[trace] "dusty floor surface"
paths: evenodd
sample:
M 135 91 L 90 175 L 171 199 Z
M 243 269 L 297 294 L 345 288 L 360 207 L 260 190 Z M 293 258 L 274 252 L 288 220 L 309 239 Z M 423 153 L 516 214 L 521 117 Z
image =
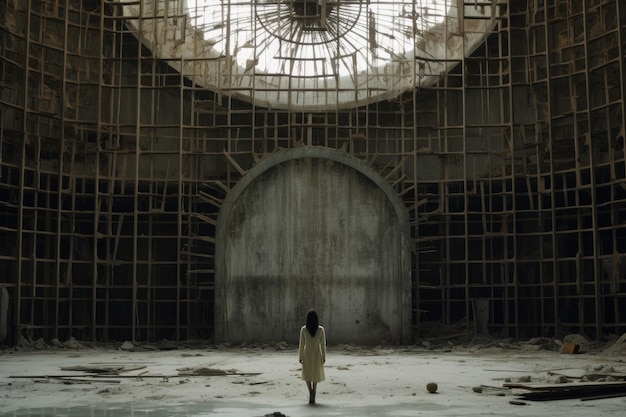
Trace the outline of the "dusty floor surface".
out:
M 133 348 L 127 344 L 121 346 L 67 348 L 63 346 L 21 350 L 10 349 L 0 350 L 0 416 L 251 416 L 447 416 L 578 416 L 625 415 L 626 397 L 582 401 L 578 398 L 554 401 L 519 401 L 519 394 L 529 390 L 504 388 L 503 383 L 529 379 L 533 382 L 552 383 L 557 377 L 549 371 L 557 371 L 570 376 L 569 382 L 582 383 L 579 377 L 587 371 L 611 368 L 615 373 L 626 372 L 625 358 L 621 351 L 598 350 L 579 354 L 569 354 L 546 348 L 537 343 L 493 343 L 480 345 L 446 346 L 377 347 L 329 346 L 326 365 L 326 380 L 318 385 L 317 404 L 309 406 L 306 386 L 301 380 L 296 348 L 283 343 L 245 348 L 217 346 L 171 346 L 164 350 L 151 346 Z M 103 370 L 122 367 L 118 374 L 99 377 L 85 371 L 91 369 Z M 438 391 L 432 395 L 425 389 L 428 382 L 438 383 Z

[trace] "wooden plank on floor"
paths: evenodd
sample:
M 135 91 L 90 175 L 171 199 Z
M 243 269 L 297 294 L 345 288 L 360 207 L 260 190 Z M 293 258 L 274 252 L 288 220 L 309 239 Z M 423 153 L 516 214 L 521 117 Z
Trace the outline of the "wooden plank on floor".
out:
M 551 384 L 527 383 L 506 383 L 502 386 L 509 388 L 516 388 L 527 389 L 533 391 L 563 391 L 575 389 L 581 390 L 585 389 L 608 388 L 622 388 L 626 389 L 626 381 L 613 381 L 611 382 L 593 382 L 581 383 L 577 382 L 573 383 Z

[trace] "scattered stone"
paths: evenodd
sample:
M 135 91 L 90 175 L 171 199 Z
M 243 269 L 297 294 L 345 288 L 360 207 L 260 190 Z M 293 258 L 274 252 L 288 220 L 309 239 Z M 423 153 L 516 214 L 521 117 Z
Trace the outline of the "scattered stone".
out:
M 481 393 L 483 392 L 483 388 L 480 386 L 475 386 L 472 388 L 473 392 L 477 393 Z
M 32 346 L 36 349 L 39 350 L 43 350 L 48 348 L 48 346 L 41 337 L 34 342 Z
M 235 373 L 235 371 L 228 371 L 219 369 L 203 367 L 194 368 L 192 367 L 185 367 L 183 368 L 176 368 L 180 375 L 200 375 L 215 376 L 226 375 Z
M 58 338 L 54 338 L 49 342 L 53 345 L 51 346 L 60 347 L 61 345 L 61 343 Z
M 563 375 L 560 375 L 556 377 L 553 382 L 554 383 L 558 384 L 570 382 L 569 381 L 567 377 Z
M 574 343 L 580 345 L 585 345 L 589 343 L 589 340 L 584 336 L 580 334 L 568 334 L 570 335 L 566 335 L 563 339 L 564 344 L 565 343 L 569 342 L 570 343 Z
M 31 342 L 28 341 L 23 335 L 19 334 L 18 337 L 18 339 L 16 343 L 16 347 L 23 348 L 31 348 Z
M 431 382 L 426 385 L 426 388 L 429 393 L 436 393 L 438 388 L 438 386 L 436 383 L 432 382 Z
M 545 348 L 541 345 L 535 344 L 524 344 L 526 345 L 521 345 L 521 350 L 530 351 L 537 351 L 542 350 Z
M 284 341 L 282 341 L 275 344 L 275 349 L 278 350 L 285 350 L 289 349 L 289 345 Z
M 62 345 L 64 348 L 73 349 L 80 349 L 84 347 L 75 339 L 76 338 L 70 337 L 69 339 L 65 341 Z
M 531 382 L 531 377 L 529 376 L 521 376 L 523 377 L 519 377 L 517 381 L 521 383 L 524 383 Z
M 552 350 L 554 351 L 558 350 L 562 343 L 558 343 L 554 340 L 546 337 L 533 337 L 523 345 L 522 344 L 522 348 L 526 350 Z
M 121 350 L 132 350 L 136 348 L 135 344 L 130 341 L 125 341 L 120 347 Z
M 612 354 L 621 355 L 626 353 L 626 333 L 625 333 L 614 343 L 606 349 L 605 348 L 604 353 Z
M 141 344 L 141 349 L 146 350 L 154 351 L 163 350 L 173 350 L 171 349 L 161 349 L 155 345 L 153 345 L 143 344 L 142 346 Z M 140 346 L 139 347 L 138 345 L 136 350 L 139 350 Z

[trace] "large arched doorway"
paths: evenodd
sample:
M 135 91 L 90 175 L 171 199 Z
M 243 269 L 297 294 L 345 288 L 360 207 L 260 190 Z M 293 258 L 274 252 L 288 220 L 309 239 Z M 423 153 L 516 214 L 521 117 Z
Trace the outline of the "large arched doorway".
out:
M 391 187 L 375 172 L 360 160 L 345 153 L 325 148 L 303 147 L 273 154 L 251 169 L 229 193 L 219 214 L 216 246 L 215 341 L 244 342 L 295 341 L 307 310 L 314 307 L 319 311 L 322 324 L 326 326 L 330 343 L 356 343 L 360 344 L 405 343 L 410 342 L 410 260 L 408 216 L 404 206 Z

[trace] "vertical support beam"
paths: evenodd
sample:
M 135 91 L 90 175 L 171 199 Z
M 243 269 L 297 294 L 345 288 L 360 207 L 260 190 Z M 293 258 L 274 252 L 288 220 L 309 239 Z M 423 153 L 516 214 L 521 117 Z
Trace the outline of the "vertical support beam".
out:
M 33 197 L 32 207 L 28 211 L 28 217 L 32 222 L 32 229 L 29 234 L 30 248 L 30 252 L 28 257 L 32 270 L 30 273 L 31 282 L 30 293 L 30 319 L 29 323 L 30 331 L 30 336 L 34 336 L 35 325 L 37 318 L 35 315 L 35 305 L 37 302 L 37 288 L 38 284 L 37 277 L 37 254 L 36 249 L 38 236 L 37 236 L 39 216 L 39 211 L 37 210 L 39 197 L 39 188 L 40 184 L 39 177 L 41 173 L 40 165 L 41 145 L 41 127 L 39 115 L 37 115 L 37 122 L 34 133 L 35 149 L 34 159 L 35 161 L 35 168 L 33 172 L 34 189 L 30 191 Z M 43 75 L 41 70 L 40 75 L 43 87 Z
M 548 129 L 547 147 L 543 148 L 539 140 L 536 140 L 537 144 L 535 150 L 537 157 L 537 182 L 538 194 L 541 188 L 540 184 L 542 171 L 541 157 L 542 153 L 546 148 L 550 154 L 550 168 L 549 173 L 550 177 L 551 207 L 551 218 L 552 230 L 551 237 L 553 244 L 553 289 L 555 300 L 554 312 L 555 316 L 555 326 L 558 321 L 558 304 L 556 298 L 558 291 L 558 268 L 556 252 L 556 216 L 554 188 L 554 163 L 552 129 Z M 551 56 L 549 50 L 548 41 L 550 34 L 547 19 L 548 12 L 546 8 L 544 11 L 544 20 L 542 24 L 545 49 L 543 52 L 546 65 L 546 89 L 547 99 L 546 118 L 545 122 L 551 127 L 551 90 L 550 85 L 551 73 Z M 542 120 L 538 119 L 540 115 L 536 110 L 535 115 L 535 136 L 539 138 Z M 529 44 L 527 59 L 532 55 L 536 53 L 538 39 L 533 39 L 534 44 Z M 517 230 L 514 225 L 515 237 L 514 241 L 516 248 L 515 252 L 516 264 L 520 255 L 518 248 Z M 539 83 L 538 80 L 530 79 L 526 79 L 532 91 L 534 83 Z M 528 14 L 527 19 L 530 23 L 534 17 L 530 15 L 531 9 L 529 4 L 527 11 Z M 520 310 L 518 305 L 516 317 Z M 519 268 L 515 268 L 516 276 Z M 540 6 L 534 5 L 535 8 Z M 537 14 L 537 10 L 533 11 Z M 541 216 L 542 212 L 538 214 Z M 532 48 L 533 52 L 529 49 Z M 518 332 L 515 333 L 519 336 Z
M 625 60 L 623 58 L 619 60 L 619 73 L 621 89 L 621 116 L 622 128 L 621 132 L 622 137 L 622 141 L 626 140 L 626 74 L 625 70 L 626 66 Z M 626 5 L 622 2 L 615 0 L 616 10 L 616 15 L 618 30 L 618 51 L 624 51 L 626 38 Z M 613 305 L 615 317 L 615 332 L 616 334 L 626 325 L 622 321 L 622 314 L 619 305 L 621 296 L 616 294 L 613 300 Z M 612 225 L 616 227 L 618 216 L 616 212 L 617 200 L 613 189 L 611 214 L 612 218 Z M 618 253 L 617 239 L 618 229 L 611 232 L 612 234 L 614 253 L 614 257 L 620 257 L 622 262 L 626 262 L 623 256 Z M 620 172 L 619 178 L 624 178 L 626 176 L 626 165 L 624 168 L 625 172 Z M 614 258 L 614 267 L 617 268 L 619 264 L 618 259 Z M 618 177 L 614 171 L 612 179 L 618 178 Z M 615 160 L 612 163 L 612 169 L 615 169 Z M 623 154 L 621 159 L 626 159 Z M 617 275 L 616 270 L 613 275 Z
M 101 4 L 99 8 L 100 13 L 99 26 L 99 51 L 98 84 L 96 112 L 96 120 L 97 124 L 96 128 L 98 145 L 96 147 L 99 160 L 99 154 L 104 151 L 101 147 L 103 137 L 104 137 L 102 116 L 104 109 L 104 98 L 103 80 L 105 68 L 104 50 L 105 38 L 104 34 L 106 22 L 105 23 L 106 4 Z M 111 178 L 116 174 L 111 166 L 114 159 L 110 157 L 106 159 L 109 165 L 105 167 L 108 174 L 107 184 L 108 200 L 106 250 L 105 259 L 106 261 L 105 270 L 104 290 L 108 296 L 110 281 L 110 276 L 113 270 L 110 248 L 110 244 L 112 231 L 112 195 L 114 192 L 114 180 Z M 97 279 L 93 292 L 93 303 L 92 316 L 93 336 L 92 341 L 97 341 L 98 311 L 98 302 Z M 102 333 L 108 335 L 108 300 L 105 300 L 103 309 L 105 326 Z M 109 136 L 108 141 L 113 140 Z M 105 341 L 109 338 L 104 337 Z
M 138 327 L 139 322 L 138 311 L 138 270 L 137 266 L 138 260 L 138 242 L 139 202 L 139 167 L 141 148 L 140 149 L 141 131 L 141 67 L 142 63 L 141 42 L 137 39 L 138 48 L 137 52 L 136 63 L 137 68 L 135 81 L 136 83 L 135 134 L 135 138 L 133 184 L 133 199 L 134 203 L 133 220 L 133 234 L 132 238 L 133 246 L 132 289 L 132 296 L 131 305 L 132 311 L 131 316 L 132 322 L 131 326 L 132 334 L 132 342 L 137 341 L 137 336 L 140 330 Z M 138 21 L 139 34 L 143 31 L 144 2 L 141 2 Z
M 462 165 L 463 172 L 462 177 L 463 192 L 464 244 L 464 256 L 463 260 L 465 272 L 464 291 L 465 289 L 465 323 L 466 339 L 469 339 L 471 330 L 470 325 L 471 304 L 470 285 L 470 271 L 468 259 L 469 245 L 469 219 L 467 206 L 469 200 L 467 190 L 468 190 L 467 177 L 468 152 L 467 143 L 468 139 L 467 130 L 467 113 L 469 105 L 468 101 L 467 88 L 466 57 L 465 42 L 463 42 L 463 49 L 461 61 L 462 93 Z M 465 37 L 466 33 L 464 10 L 464 1 L 461 1 L 463 7 L 458 11 L 459 19 L 459 29 L 461 36 Z M 451 220 L 449 207 L 447 207 L 446 212 Z
M 601 282 L 602 272 L 599 256 L 599 247 L 600 243 L 597 216 L 598 216 L 597 198 L 595 192 L 591 192 L 591 209 L 592 213 L 591 218 L 592 222 L 593 250 L 594 297 L 595 321 L 594 325 L 595 329 L 595 336 L 596 340 L 600 339 L 602 328 L 601 316 L 603 311 Z M 585 57 L 585 65 L 586 69 L 585 74 L 586 92 L 586 101 L 587 115 L 589 126 L 589 132 L 585 133 L 589 136 L 589 151 L 590 179 L 591 189 L 595 191 L 596 183 L 594 141 L 592 134 L 593 128 L 593 112 L 591 98 L 592 84 L 590 80 L 590 58 L 591 50 L 589 43 L 588 10 L 586 1 L 583 5 L 583 14 Z M 583 279 L 585 270 L 579 271 L 579 276 Z M 580 296 L 583 303 L 585 296 L 584 292 Z M 586 323 L 581 323 L 582 327 L 586 327 Z M 582 224 L 578 225 L 582 230 Z M 584 255 L 583 257 L 583 269 L 584 267 Z
M 515 161 L 517 156 L 515 152 L 515 138 L 514 117 L 513 112 L 514 106 L 513 75 L 511 17 L 511 12 L 509 3 L 505 6 L 506 14 L 502 16 L 502 9 L 494 2 L 492 2 L 492 17 L 500 16 L 502 19 L 498 26 L 498 31 L 499 51 L 498 55 L 499 63 L 499 84 L 505 88 L 508 96 L 508 101 L 504 109 L 505 99 L 501 96 L 501 105 L 500 109 L 502 118 L 503 128 L 502 135 L 506 136 L 508 130 L 509 138 L 509 150 L 511 157 L 512 168 L 511 175 L 514 188 L 516 175 L 515 168 Z M 514 233 L 516 221 L 514 211 L 511 215 L 513 230 L 509 230 L 507 222 L 509 217 L 509 213 L 502 213 L 502 222 L 501 235 L 498 239 L 502 239 L 501 257 L 501 261 L 504 268 L 508 270 L 510 263 L 508 246 L 510 235 L 516 236 Z M 489 314 L 493 324 L 495 316 L 494 310 L 495 288 L 496 281 L 494 279 L 495 274 L 492 272 L 490 281 L 488 283 L 490 286 L 490 306 L 491 310 Z M 489 245 L 491 265 L 488 267 L 493 271 L 497 263 L 493 256 L 494 242 Z M 501 56 L 503 50 L 507 50 L 506 57 Z M 502 21 L 506 22 L 506 28 L 502 27 Z M 502 39 L 502 35 L 506 36 L 506 44 Z M 501 271 L 501 278 L 504 279 L 505 274 Z M 486 207 L 483 203 L 482 210 L 486 211 Z M 507 117 L 509 122 L 504 124 Z M 480 195 L 485 195 L 482 191 Z M 505 63 L 506 68 L 502 67 Z M 532 202 L 532 194 L 530 198 Z
M 90 317 L 91 315 L 90 332 L 91 341 L 96 341 L 96 332 L 97 298 L 98 260 L 98 240 L 103 236 L 99 229 L 101 213 L 100 178 L 100 136 L 99 132 L 100 126 L 100 122 L 96 127 L 96 145 L 94 148 L 94 163 L 95 167 L 94 178 L 94 218 L 93 229 L 94 229 L 92 246 L 92 271 Z M 101 105 L 100 88 L 98 94 L 96 108 L 97 117 L 99 122 L 101 110 Z M 80 106 L 77 106 L 77 111 L 80 116 Z M 89 30 L 89 23 L 87 23 L 86 32 Z M 102 60 L 100 57 L 100 68 L 102 68 Z M 100 47 L 102 47 L 102 42 L 99 43 Z
M 31 22 L 32 4 L 32 0 L 28 0 L 28 5 L 25 12 L 26 17 L 24 58 L 24 69 L 23 102 L 24 108 L 23 113 L 22 128 L 23 136 L 21 142 L 19 165 L 18 215 L 17 218 L 17 265 L 16 272 L 14 313 L 15 327 L 15 342 L 19 341 L 21 336 L 22 320 L 21 314 L 22 306 L 22 282 L 23 268 L 22 264 L 24 239 L 23 234 L 24 212 L 24 187 L 26 160 L 26 145 L 28 133 L 28 115 L 29 95 L 28 90 L 30 69 L 29 68 Z
M 552 265 L 554 302 L 554 315 L 555 335 L 559 333 L 558 323 L 560 322 L 559 314 L 560 306 L 559 298 L 560 280 L 559 246 L 557 231 L 556 194 L 555 187 L 555 158 L 553 150 L 554 139 L 552 125 L 552 92 L 550 81 L 552 78 L 552 62 L 551 55 L 548 50 L 548 42 L 550 34 L 547 21 L 544 21 L 543 26 L 544 30 L 543 34 L 546 51 L 544 51 L 546 64 L 546 80 L 547 85 L 546 90 L 546 121 L 548 125 L 547 134 L 547 142 L 544 146 L 537 140 L 536 152 L 538 160 L 537 163 L 539 176 L 542 178 L 542 166 L 540 158 L 544 151 L 549 152 L 549 171 L 547 176 L 550 182 L 550 187 L 549 191 L 550 195 L 551 237 L 553 249 L 552 257 L 551 261 Z M 541 119 L 536 122 L 536 137 L 539 137 L 539 130 L 541 127 Z M 532 46 L 534 50 L 536 47 L 536 39 Z M 528 16 L 528 20 L 531 21 L 531 16 Z M 547 20 L 547 9 L 545 13 Z M 530 55 L 530 50 L 526 52 Z M 543 188 L 545 192 L 545 183 Z
M 54 262 L 55 266 L 54 287 L 54 322 L 52 331 L 53 337 L 59 338 L 60 305 L 61 254 L 60 253 L 62 242 L 61 235 L 62 237 L 62 208 L 63 174 L 64 160 L 63 155 L 65 147 L 65 135 L 61 134 L 59 141 L 59 158 L 57 172 L 56 218 L 55 233 L 55 258 Z M 64 17 L 64 43 L 63 68 L 67 68 L 67 62 L 69 5 L 64 8 L 65 12 Z M 63 110 L 61 121 L 61 132 L 65 132 L 65 119 Z M 66 77 L 64 73 L 62 80 L 62 91 L 66 91 Z
M 180 88 L 179 98 L 180 102 L 179 109 L 179 116 L 178 159 L 177 192 L 177 233 L 176 242 L 177 260 L 178 266 L 176 272 L 176 340 L 181 341 L 181 321 L 180 312 L 182 308 L 181 301 L 181 293 L 182 289 L 181 284 L 183 277 L 181 276 L 183 243 L 181 239 L 183 234 L 183 211 L 185 211 L 184 203 L 186 198 L 193 198 L 185 194 L 185 184 L 183 181 L 184 145 L 183 147 L 184 133 L 184 89 Z M 185 339 L 190 339 L 189 328 L 193 323 L 190 322 L 191 314 L 191 291 L 189 279 L 189 262 L 184 266 L 187 273 L 185 280 L 186 291 L 185 296 L 186 326 Z M 191 252 L 190 240 L 187 235 L 187 252 Z M 180 85 L 183 86 L 185 81 L 182 72 L 180 75 Z M 190 203 L 186 209 L 189 214 L 193 209 Z M 181 63 L 180 67 L 184 68 L 184 63 L 181 56 Z M 188 182 L 189 185 L 195 178 L 191 178 Z M 189 254 L 184 258 L 189 261 Z M 187 189 L 191 193 L 191 186 Z
M 412 144 L 412 177 L 409 187 L 413 187 L 413 199 L 412 204 L 414 208 L 414 217 L 409 219 L 412 228 L 411 255 L 411 289 L 410 296 L 416 298 L 411 300 L 412 310 L 408 320 L 412 320 L 414 314 L 415 326 L 412 336 L 412 343 L 418 338 L 421 333 L 421 319 L 420 262 L 421 262 L 418 243 L 420 239 L 419 218 L 419 193 L 418 166 L 417 162 L 418 158 L 417 151 L 419 149 L 418 142 L 418 124 L 416 106 L 409 106 L 412 113 L 410 117 L 411 124 Z M 416 103 L 419 87 L 419 78 L 414 70 L 413 75 L 413 83 L 416 87 L 411 90 L 412 102 Z M 417 34 L 417 20 L 412 18 L 412 33 Z M 413 2 L 411 12 L 413 16 L 417 16 L 417 4 Z M 413 55 L 417 57 L 417 42 L 413 42 Z M 416 60 L 413 64 L 417 64 Z

